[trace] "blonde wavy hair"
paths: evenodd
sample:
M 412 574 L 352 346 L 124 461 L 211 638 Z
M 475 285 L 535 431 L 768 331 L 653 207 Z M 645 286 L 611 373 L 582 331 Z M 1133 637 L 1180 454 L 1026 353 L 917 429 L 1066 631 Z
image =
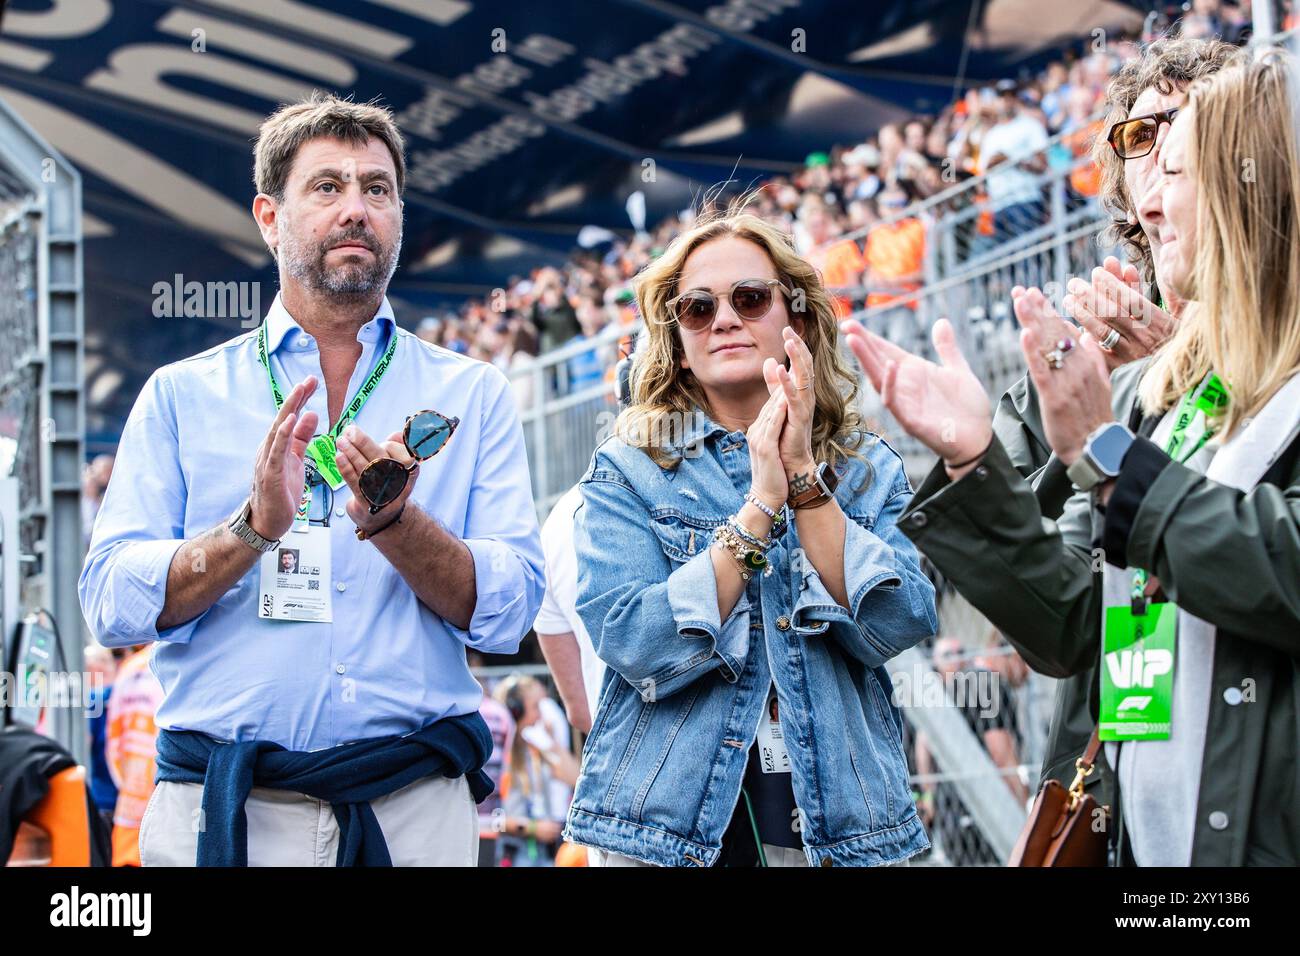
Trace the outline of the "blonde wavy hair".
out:
M 859 381 L 838 349 L 837 317 L 817 269 L 796 254 L 789 235 L 744 210 L 748 197 L 725 211 L 709 215 L 671 242 L 661 257 L 650 264 L 633 280 L 637 303 L 646 328 L 646 343 L 638 349 L 630 383 L 632 403 L 617 419 L 614 432 L 631 445 L 644 451 L 661 467 L 674 469 L 681 459 L 664 438 L 674 433 L 670 421 L 685 421 L 697 406 L 713 418 L 705 392 L 692 373 L 679 365 L 683 352 L 677 323 L 667 304 L 675 297 L 687 257 L 704 244 L 727 236 L 752 242 L 765 251 L 784 287 L 804 296 L 802 312 L 789 300 L 786 307 L 805 321 L 802 337 L 811 354 L 815 370 L 812 449 L 815 459 L 837 466 L 849 457 L 858 457 L 866 426 L 857 408 Z
M 1300 151 L 1297 147 L 1295 59 L 1280 50 L 1269 50 L 1253 62 L 1231 66 L 1189 88 L 1188 114 L 1179 120 L 1191 123 L 1184 174 L 1195 177 L 1198 197 L 1196 246 L 1188 309 L 1171 338 L 1158 351 L 1140 386 L 1140 400 L 1147 415 L 1167 410 L 1212 370 L 1222 379 L 1230 398 L 1220 426 L 1225 437 L 1255 415 L 1300 367 Z

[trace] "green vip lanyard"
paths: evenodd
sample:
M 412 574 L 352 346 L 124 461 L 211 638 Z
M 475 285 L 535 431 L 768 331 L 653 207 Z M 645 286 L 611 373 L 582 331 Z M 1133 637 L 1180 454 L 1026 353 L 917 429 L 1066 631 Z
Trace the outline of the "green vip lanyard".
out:
M 1177 609 L 1171 602 L 1149 603 L 1145 593 L 1149 578 L 1147 570 L 1133 569 L 1129 606 L 1106 607 L 1104 619 L 1099 736 L 1104 741 L 1150 740 L 1169 739 L 1171 728 Z M 1165 450 L 1171 459 L 1181 464 L 1191 459 L 1215 434 L 1218 416 L 1228 403 L 1228 395 L 1220 379 L 1212 372 L 1201 384 L 1187 393 L 1179 404 Z
M 1187 393 L 1180 402 L 1173 427 L 1166 443 L 1165 451 L 1171 459 L 1181 464 L 1191 459 L 1214 435 L 1217 427 L 1215 419 L 1228 403 L 1228 394 L 1217 374 L 1210 373 L 1201 384 Z M 1131 594 L 1134 614 L 1139 615 L 1145 613 L 1146 600 L 1144 594 L 1149 574 L 1143 569 L 1134 569 Z
M 345 484 L 336 464 L 336 439 L 355 418 L 374 390 L 391 363 L 399 337 L 395 327 L 390 335 L 389 344 L 372 371 L 343 411 L 335 425 L 324 434 L 316 436 L 308 445 L 307 453 L 319 473 L 335 492 Z M 266 321 L 259 327 L 258 344 L 258 359 L 267 371 L 277 414 L 282 407 L 284 402 L 284 393 L 276 380 L 270 365 L 267 344 Z M 306 503 L 310 502 L 310 487 L 303 492 Z

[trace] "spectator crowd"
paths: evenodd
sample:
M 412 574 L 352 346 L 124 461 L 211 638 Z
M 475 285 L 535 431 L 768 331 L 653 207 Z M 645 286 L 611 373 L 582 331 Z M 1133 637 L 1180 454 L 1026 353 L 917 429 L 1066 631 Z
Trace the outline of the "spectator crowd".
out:
M 936 114 L 888 124 L 860 142 L 811 153 L 797 174 L 773 177 L 761 186 L 751 211 L 793 234 L 798 252 L 815 264 L 829 287 L 847 291 L 835 302 L 840 313 L 897 302 L 904 316 L 916 305 L 902 296 L 921 286 L 926 232 L 931 216 L 954 214 L 972 200 L 980 206 L 962 246 L 975 256 L 1041 220 L 1044 212 L 1036 175 L 1049 168 L 1067 169 L 1071 200 L 1086 201 L 1098 195 L 1099 172 L 1084 160 L 1099 130 L 1106 83 L 1123 64 L 1138 56 L 1140 43 L 1162 33 L 1243 42 L 1249 35 L 1251 3 L 1196 0 L 1173 23 L 1168 16 L 1152 15 L 1140 35 L 1090 37 L 1037 72 L 971 88 Z M 544 266 L 527 276 L 514 276 L 486 300 L 476 298 L 421 320 L 417 333 L 428 341 L 515 372 L 544 352 L 592 339 L 611 327 L 633 326 L 637 319 L 630 280 L 676 236 L 712 208 L 706 204 L 665 218 L 648 234 L 614 238 L 593 248 L 577 250 L 563 267 Z M 575 394 L 602 384 L 612 388 L 616 345 L 606 344 L 577 352 L 542 383 L 549 394 Z M 955 190 L 951 200 L 914 216 L 902 214 L 913 204 L 934 197 L 1006 160 L 1022 160 L 1003 167 L 972 195 Z M 521 409 L 534 405 L 536 384 L 526 377 L 516 381 L 515 396 Z

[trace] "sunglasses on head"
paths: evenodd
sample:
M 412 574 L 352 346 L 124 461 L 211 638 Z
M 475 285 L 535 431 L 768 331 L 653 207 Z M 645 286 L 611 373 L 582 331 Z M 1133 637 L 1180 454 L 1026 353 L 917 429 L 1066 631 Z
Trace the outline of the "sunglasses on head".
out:
M 763 279 L 741 279 L 731 286 L 727 297 L 735 313 L 744 320 L 757 320 L 763 318 L 771 309 L 773 302 L 773 287 L 779 288 L 789 296 L 792 292 L 778 279 Z M 706 289 L 693 289 L 678 295 L 667 303 L 668 309 L 678 324 L 689 331 L 698 332 L 712 324 L 718 312 L 718 297 Z
M 1171 123 L 1178 112 L 1179 107 L 1115 123 L 1108 132 L 1107 141 L 1120 160 L 1139 158 L 1150 153 L 1155 145 L 1159 128 L 1162 123 Z
M 413 414 L 407 419 L 403 432 L 403 444 L 413 460 L 407 466 L 391 458 L 378 458 L 370 462 L 361 474 L 359 482 L 360 490 L 370 505 L 370 513 L 374 514 L 398 498 L 406 486 L 410 475 L 421 462 L 429 460 L 443 448 L 459 424 L 459 419 L 445 416 L 433 410 L 425 410 Z

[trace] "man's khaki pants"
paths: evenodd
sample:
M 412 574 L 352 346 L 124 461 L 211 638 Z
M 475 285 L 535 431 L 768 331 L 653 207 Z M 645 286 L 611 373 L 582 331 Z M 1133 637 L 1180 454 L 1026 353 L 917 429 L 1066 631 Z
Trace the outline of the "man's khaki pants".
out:
M 394 866 L 476 866 L 480 825 L 477 810 L 465 776 L 453 778 L 430 776 L 370 802 L 382 830 Z M 335 867 L 340 835 L 331 804 L 294 792 L 254 786 L 246 803 L 249 866 Z M 203 825 L 201 784 L 166 782 L 158 783 L 143 815 L 140 831 L 140 857 L 142 866 L 195 866 L 198 834 Z

